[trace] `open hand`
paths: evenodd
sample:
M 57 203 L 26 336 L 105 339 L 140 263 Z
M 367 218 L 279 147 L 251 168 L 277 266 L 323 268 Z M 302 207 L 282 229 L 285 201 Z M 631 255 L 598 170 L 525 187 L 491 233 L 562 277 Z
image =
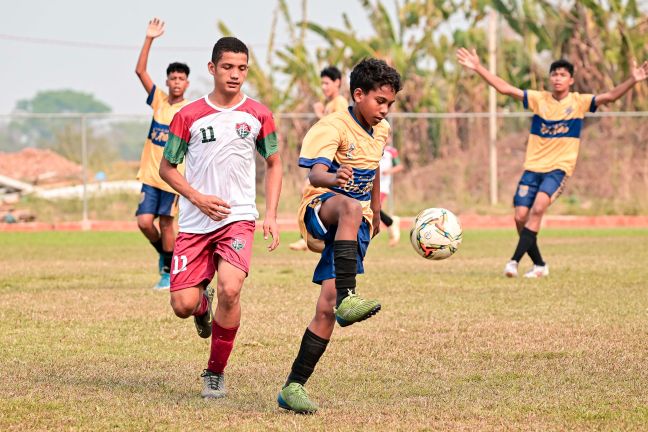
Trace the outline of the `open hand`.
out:
M 153 18 L 148 24 L 146 34 L 147 37 L 156 38 L 160 36 L 164 33 L 165 27 L 165 23 L 158 18 Z
M 474 48 L 470 51 L 465 48 L 459 48 L 456 54 L 457 59 L 460 64 L 465 67 L 471 70 L 476 70 L 480 64 L 480 60 Z
M 272 238 L 272 242 L 268 247 L 268 251 L 272 251 L 276 249 L 280 242 L 278 225 L 275 218 L 269 218 L 265 217 L 263 224 L 263 229 L 264 239 L 267 240 L 269 234 Z
M 642 65 L 638 67 L 636 62 L 633 58 L 632 63 L 632 67 L 631 71 L 632 75 L 636 82 L 643 81 L 641 80 L 646 80 L 648 77 L 648 61 L 644 61 Z

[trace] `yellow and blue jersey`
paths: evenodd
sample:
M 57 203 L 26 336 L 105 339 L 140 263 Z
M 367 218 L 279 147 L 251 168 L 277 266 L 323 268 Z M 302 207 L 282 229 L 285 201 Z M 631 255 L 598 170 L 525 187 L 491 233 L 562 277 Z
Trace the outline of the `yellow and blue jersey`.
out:
M 338 95 L 330 101 L 326 103 L 324 111 L 324 116 L 335 112 L 344 112 L 348 109 L 349 105 L 347 99 L 340 95 Z
M 371 225 L 373 213 L 370 206 L 373 183 L 385 145 L 389 135 L 390 126 L 386 120 L 382 120 L 370 131 L 365 130 L 353 116 L 351 108 L 342 112 L 336 112 L 326 116 L 316 123 L 304 137 L 299 159 L 299 167 L 310 168 L 317 164 L 327 165 L 329 173 L 335 173 L 341 165 L 346 165 L 353 169 L 353 177 L 344 187 L 322 188 L 314 187 L 309 183 L 305 189 L 299 209 L 299 218 L 300 230 L 305 239 L 308 234 L 304 222 L 304 215 L 308 206 L 317 205 L 316 200 L 318 196 L 328 192 L 332 192 L 345 195 L 357 200 L 362 204 L 364 217 Z
M 154 85 L 147 99 L 147 103 L 154 110 L 153 117 L 146 141 L 145 142 L 140 161 L 140 166 L 137 175 L 137 179 L 143 183 L 171 193 L 176 193 L 167 183 L 163 181 L 159 175 L 160 162 L 163 156 L 164 148 L 169 137 L 169 126 L 174 116 L 181 108 L 189 103 L 188 99 L 171 105 L 169 103 L 167 94 Z M 177 167 L 182 174 L 184 171 L 184 164 Z
M 531 125 L 526 154 L 524 169 L 530 171 L 544 173 L 558 169 L 562 170 L 569 176 L 573 173 L 578 155 L 580 142 L 580 137 L 583 125 L 583 120 L 587 112 L 596 112 L 595 96 L 591 94 L 580 94 L 572 91 L 563 99 L 559 101 L 554 98 L 550 92 L 525 90 L 523 100 L 524 107 L 531 110 L 534 114 Z

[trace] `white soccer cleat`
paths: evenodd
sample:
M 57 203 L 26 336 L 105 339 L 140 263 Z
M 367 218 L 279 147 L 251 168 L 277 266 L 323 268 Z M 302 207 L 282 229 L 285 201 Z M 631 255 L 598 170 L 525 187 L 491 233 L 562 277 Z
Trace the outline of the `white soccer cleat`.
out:
M 390 237 L 389 244 L 391 246 L 395 246 L 399 242 L 400 238 L 400 217 L 396 216 L 392 216 L 392 225 L 388 229 L 389 239 Z
M 546 264 L 542 266 L 534 265 L 532 269 L 526 273 L 524 275 L 525 278 L 536 278 L 545 277 L 549 275 L 549 272 L 548 265 Z
M 505 276 L 510 278 L 517 277 L 518 275 L 518 262 L 514 260 L 510 260 L 506 265 L 504 271 Z

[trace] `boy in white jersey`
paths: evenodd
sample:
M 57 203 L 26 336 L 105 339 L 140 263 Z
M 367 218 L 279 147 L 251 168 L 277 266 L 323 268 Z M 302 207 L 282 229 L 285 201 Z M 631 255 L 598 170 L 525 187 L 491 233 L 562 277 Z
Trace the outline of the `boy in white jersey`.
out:
M 184 100 L 184 94 L 189 85 L 188 76 L 190 71 L 187 65 L 175 62 L 168 65 L 166 84 L 168 88 L 168 94 L 155 85 L 147 71 L 148 56 L 153 40 L 164 33 L 164 23 L 155 17 L 148 24 L 144 43 L 137 62 L 136 73 L 148 95 L 147 102 L 153 110 L 153 120 L 142 153 L 137 179 L 142 182 L 141 197 L 136 213 L 138 227 L 155 248 L 159 255 L 158 266 L 160 280 L 153 288 L 159 290 L 170 289 L 170 276 L 169 272 L 175 237 L 173 220 L 176 210 L 177 196 L 172 188 L 159 177 L 159 169 L 163 151 L 167 141 L 170 122 L 177 111 L 190 101 Z M 154 221 L 159 216 L 159 229 L 155 226 Z
M 384 204 L 392 190 L 392 179 L 393 175 L 402 171 L 404 167 L 400 161 L 397 149 L 390 144 L 386 144 L 380 163 L 381 193 L 380 191 L 381 205 L 380 218 L 382 223 L 388 228 L 389 242 L 389 246 L 394 246 L 400 241 L 400 217 L 394 215 L 390 216 L 383 210 Z
M 548 267 L 542 258 L 537 243 L 537 237 L 541 224 L 542 217 L 550 205 L 560 194 L 568 177 L 572 174 L 577 158 L 583 119 L 587 111 L 594 112 L 599 106 L 616 101 L 636 84 L 648 77 L 648 60 L 638 68 L 634 60 L 630 78 L 611 90 L 598 95 L 573 93 L 569 91 L 573 81 L 574 66 L 565 60 L 554 61 L 550 67 L 550 76 L 551 92 L 545 92 L 518 89 L 492 73 L 482 66 L 475 50 L 470 51 L 461 47 L 457 53 L 458 62 L 466 68 L 476 72 L 500 93 L 514 98 L 523 102 L 525 108 L 530 108 L 535 114 L 532 121 L 523 173 L 514 197 L 515 219 L 519 241 L 511 260 L 506 264 L 504 272 L 507 277 L 516 277 L 518 273 L 518 262 L 527 252 L 534 264 L 533 268 L 523 276 L 530 278 L 549 276 Z
M 401 85 L 400 74 L 381 60 L 365 59 L 354 68 L 349 79 L 354 105 L 344 112 L 337 112 L 324 117 L 310 129 L 304 138 L 299 160 L 299 167 L 310 169 L 309 184 L 304 191 L 299 210 L 300 232 L 311 248 L 309 239 L 313 238 L 324 241 L 324 248 L 314 273 L 313 282 L 321 285 L 316 311 L 303 336 L 299 350 L 285 385 L 279 393 L 278 404 L 282 408 L 300 413 L 313 413 L 319 408 L 307 396 L 304 386 L 325 350 L 333 331 L 335 322 L 344 327 L 366 319 L 377 313 L 382 306 L 376 301 L 363 299 L 355 293 L 356 275 L 364 273 L 363 260 L 371 238 L 378 233 L 380 221 L 380 179 L 379 162 L 391 128 L 385 119 Z
M 211 335 L 211 350 L 207 368 L 202 375 L 204 381 L 203 398 L 219 398 L 225 396 L 224 371 L 239 326 L 241 311 L 239 301 L 241 288 L 249 270 L 255 222 L 258 214 L 255 203 L 255 150 L 265 159 L 267 167 L 265 181 L 266 211 L 263 226 L 264 238 L 273 237 L 267 250 L 273 251 L 280 243 L 276 215 L 282 179 L 282 170 L 272 112 L 265 106 L 242 93 L 241 89 L 248 72 L 248 49 L 239 39 L 225 37 L 218 40 L 213 49 L 209 70 L 214 79 L 214 88 L 211 93 L 189 104 L 178 112 L 171 123 L 169 139 L 160 168 L 160 176 L 181 195 L 180 202 L 179 232 L 174 251 L 171 279 L 171 305 L 177 317 L 186 318 L 193 315 L 199 336 L 206 338 Z M 211 320 L 211 289 L 205 289 L 218 271 L 216 291 L 218 302 Z M 184 178 L 178 171 L 176 166 L 184 160 L 186 169 Z

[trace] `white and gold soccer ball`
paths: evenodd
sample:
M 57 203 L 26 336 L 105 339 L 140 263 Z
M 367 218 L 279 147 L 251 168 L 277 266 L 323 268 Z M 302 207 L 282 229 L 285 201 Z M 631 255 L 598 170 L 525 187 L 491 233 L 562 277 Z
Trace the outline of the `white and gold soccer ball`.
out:
M 442 208 L 429 208 L 420 212 L 414 220 L 414 226 L 410 232 L 410 241 L 416 252 L 426 259 L 435 260 L 440 260 L 448 258 L 456 252 L 462 241 L 463 234 L 459 219 L 449 210 Z

